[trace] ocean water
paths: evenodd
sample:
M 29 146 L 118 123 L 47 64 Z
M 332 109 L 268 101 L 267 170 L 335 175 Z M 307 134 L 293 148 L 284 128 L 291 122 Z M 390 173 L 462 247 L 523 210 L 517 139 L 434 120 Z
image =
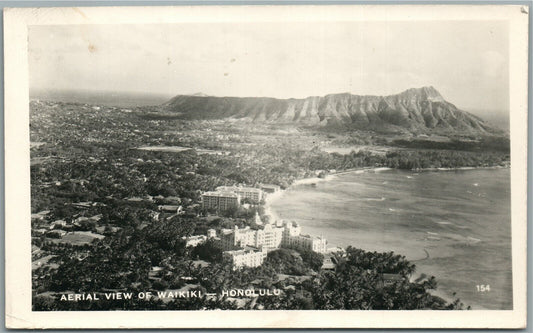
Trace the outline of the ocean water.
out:
M 162 104 L 170 99 L 172 97 L 166 95 L 158 94 L 134 92 L 92 91 L 90 90 L 32 90 L 30 93 L 30 98 L 49 101 L 55 101 L 77 103 L 86 103 L 92 105 L 101 105 L 119 107 L 153 106 Z
M 436 276 L 438 283 L 438 294 L 452 298 L 454 293 L 464 303 L 475 309 L 512 309 L 511 221 L 510 202 L 510 169 L 477 169 L 460 171 L 416 172 L 395 170 L 337 175 L 327 181 L 318 182 L 314 185 L 296 185 L 291 187 L 279 197 L 271 201 L 270 208 L 278 218 L 294 220 L 300 223 L 304 233 L 325 236 L 331 246 L 352 246 L 372 251 L 391 251 L 404 255 L 417 265 L 417 273 Z M 490 285 L 490 291 L 478 291 L 478 285 Z

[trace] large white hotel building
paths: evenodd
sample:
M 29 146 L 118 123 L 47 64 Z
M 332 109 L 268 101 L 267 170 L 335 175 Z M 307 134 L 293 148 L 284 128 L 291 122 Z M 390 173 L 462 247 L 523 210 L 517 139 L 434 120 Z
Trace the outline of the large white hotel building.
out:
M 209 192 L 202 193 L 202 207 L 206 209 L 210 209 L 225 210 L 239 206 L 240 202 L 240 196 L 237 194 L 229 192 L 213 191 Z
M 257 203 L 261 201 L 263 197 L 263 192 L 261 189 L 257 188 L 250 187 L 232 186 L 221 186 L 216 188 L 216 190 L 222 192 L 229 192 L 234 193 L 239 195 L 241 199 L 247 198 L 251 200 L 252 201 Z
M 206 192 L 202 194 L 202 207 L 208 209 L 226 210 L 230 208 L 237 207 L 240 205 L 242 199 L 246 198 L 255 203 L 259 203 L 263 198 L 263 192 L 261 189 L 249 187 L 231 186 L 220 186 L 214 191 Z
M 297 222 L 287 221 L 280 221 L 275 225 L 268 223 L 259 229 L 252 229 L 248 227 L 240 229 L 236 226 L 232 229 L 223 229 L 220 238 L 220 245 L 224 252 L 225 258 L 232 260 L 234 269 L 245 266 L 250 267 L 256 267 L 262 263 L 266 257 L 267 252 L 281 247 L 325 253 L 327 250 L 327 239 L 320 237 L 314 237 L 307 235 L 300 235 L 301 229 Z M 247 248 L 247 251 L 243 251 L 242 248 Z
M 327 240 L 321 237 L 314 237 L 307 235 L 301 235 L 301 228 L 296 222 L 288 221 L 278 221 L 274 224 L 270 223 L 263 224 L 257 215 L 255 229 L 248 227 L 240 229 L 236 226 L 232 229 L 222 229 L 219 244 L 223 251 L 224 257 L 232 262 L 234 269 L 242 266 L 256 267 L 262 264 L 268 251 L 282 247 L 323 253 L 327 252 Z M 208 209 L 226 210 L 240 205 L 241 199 L 245 198 L 258 203 L 263 199 L 263 191 L 257 188 L 236 186 L 219 186 L 216 191 L 202 193 L 202 207 Z M 279 191 L 279 187 L 272 185 L 264 185 L 265 191 L 271 193 Z
M 267 256 L 267 252 L 266 249 L 257 249 L 248 247 L 243 249 L 228 251 L 223 252 L 223 257 L 225 260 L 229 260 L 232 264 L 233 269 L 235 269 L 246 266 L 247 267 L 257 267 L 261 265 L 264 261 Z

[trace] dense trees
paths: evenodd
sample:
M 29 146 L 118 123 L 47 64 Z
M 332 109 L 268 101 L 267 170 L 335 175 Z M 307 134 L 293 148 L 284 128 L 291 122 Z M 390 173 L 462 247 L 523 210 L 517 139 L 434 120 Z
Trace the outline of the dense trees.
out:
M 51 265 L 34 269 L 33 289 L 37 295 L 34 299 L 34 310 L 159 309 L 227 309 L 251 307 L 273 309 L 385 309 L 458 308 L 461 302 L 449 304 L 427 293 L 435 286 L 434 279 L 412 284 L 408 278 L 416 268 L 403 257 L 389 253 L 370 253 L 349 247 L 346 256 L 339 256 L 335 272 L 321 272 L 323 256 L 316 253 L 282 249 L 271 251 L 262 267 L 233 270 L 221 260 L 221 251 L 210 241 L 193 249 L 186 247 L 182 237 L 204 233 L 210 228 L 216 229 L 248 226 L 256 213 L 262 214 L 261 206 L 227 212 L 221 218 L 211 219 L 199 204 L 201 193 L 222 185 L 271 183 L 286 187 L 299 178 L 354 168 L 383 166 L 402 169 L 501 165 L 509 162 L 508 141 L 486 138 L 480 144 L 481 149 L 468 149 L 468 144 L 438 145 L 422 151 L 418 143 L 395 142 L 405 149 L 389 148 L 386 154 L 363 149 L 346 154 L 328 153 L 320 148 L 320 141 L 335 140 L 349 144 L 388 143 L 365 134 L 355 134 L 347 138 L 301 129 L 272 128 L 268 126 L 243 126 L 221 121 L 184 121 L 165 116 L 147 115 L 141 110 L 129 113 L 108 109 L 92 110 L 87 105 L 31 103 L 31 142 L 40 141 L 44 144 L 31 149 L 32 213 L 50 209 L 47 222 L 62 219 L 69 223 L 81 217 L 101 216 L 100 220 L 80 220 L 75 229 L 96 231 L 107 236 L 86 245 L 57 244 L 45 236 L 34 237 L 31 243 L 41 250 L 39 257 L 50 256 Z M 52 301 L 42 292 L 79 292 L 108 289 L 117 290 L 165 290 L 186 287 L 215 293 L 228 288 L 277 288 L 283 291 L 280 297 L 261 297 L 253 304 L 238 305 L 221 297 L 170 301 L 82 302 L 74 304 Z M 164 146 L 200 148 L 173 152 L 139 150 L 139 146 Z M 178 216 L 160 210 L 160 204 L 180 204 L 186 213 Z M 398 274 L 403 279 L 391 285 L 383 285 L 383 274 Z
M 392 143 L 409 149 L 391 149 L 387 154 L 378 154 L 368 149 L 346 154 L 328 153 L 309 143 L 292 137 L 284 138 L 266 130 L 265 137 L 253 136 L 247 128 L 232 128 L 219 124 L 215 132 L 197 131 L 194 124 L 175 120 L 159 121 L 155 124 L 120 112 L 89 116 L 83 113 L 76 113 L 73 108 L 70 120 L 66 114 L 52 110 L 47 110 L 52 121 L 44 123 L 44 119 L 32 117 L 32 130 L 35 140 L 54 144 L 45 144 L 32 150 L 32 158 L 44 159 L 31 165 L 32 189 L 32 208 L 36 210 L 69 202 L 97 201 L 107 197 L 116 198 L 154 196 L 177 196 L 185 199 L 184 204 L 198 202 L 201 191 L 212 190 L 218 186 L 239 183 L 251 185 L 262 183 L 272 183 L 286 187 L 295 179 L 313 175 L 323 170 L 340 170 L 379 166 L 404 169 L 472 167 L 502 165 L 509 161 L 509 142 L 507 138 L 487 137 L 478 142 L 464 141 L 439 142 L 416 140 L 397 140 Z M 176 152 L 151 151 L 135 149 L 137 146 L 162 144 L 207 147 L 227 151 L 227 154 L 206 154 L 191 150 Z M 62 124 L 80 123 L 75 129 L 58 128 Z M 85 137 L 81 136 L 79 127 L 92 130 Z M 182 135 L 178 137 L 169 134 L 177 129 Z M 222 135 L 228 143 L 218 140 Z M 241 141 L 252 141 L 243 146 Z
M 309 266 L 312 270 L 317 271 L 319 271 L 323 265 L 324 257 L 322 254 L 316 252 L 310 251 L 300 251 L 300 255 L 304 263 Z
M 211 262 L 222 262 L 222 252 L 219 246 L 217 246 L 213 240 L 209 239 L 204 243 L 198 245 L 193 249 L 191 254 L 193 258 L 197 258 Z
M 409 278 L 416 268 L 402 256 L 386 253 L 369 252 L 349 247 L 345 254 L 339 253 L 336 258 L 337 265 L 335 271 L 322 271 L 318 266 L 321 255 L 285 249 L 280 249 L 269 252 L 267 259 L 261 267 L 232 270 L 231 266 L 214 259 L 209 266 L 199 265 L 190 260 L 200 255 L 218 259 L 220 252 L 210 242 L 199 246 L 191 252 L 167 250 L 152 237 L 158 229 L 136 232 L 129 238 L 117 235 L 96 244 L 87 258 L 81 261 L 64 253 L 63 264 L 40 284 L 46 290 L 58 292 L 66 291 L 81 292 L 91 290 L 102 290 L 153 291 L 180 288 L 189 283 L 195 283 L 197 291 L 217 293 L 217 297 L 180 299 L 170 302 L 149 301 L 100 302 L 96 305 L 86 301 L 69 308 L 60 302 L 41 297 L 35 298 L 34 310 L 55 309 L 106 309 L 140 309 L 143 303 L 146 309 L 230 309 L 256 307 L 268 309 L 459 309 L 464 307 L 457 299 L 453 304 L 431 295 L 430 290 L 437 288 L 434 277 L 410 282 Z M 221 291 L 240 288 L 266 288 L 283 290 L 279 296 L 260 297 L 252 304 L 251 300 L 244 305 L 239 306 L 226 299 Z M 395 274 L 398 278 L 392 283 L 385 283 L 384 274 Z M 152 275 L 151 270 L 154 264 L 163 268 L 157 275 Z M 279 274 L 289 277 L 281 279 Z
M 267 265 L 271 267 L 278 273 L 293 275 L 303 275 L 309 272 L 309 267 L 302 259 L 299 253 L 293 250 L 281 248 L 281 249 L 276 250 L 269 252 L 265 261 L 265 265 Z
M 265 298 L 261 300 L 267 309 L 319 309 L 380 310 L 393 309 L 397 310 L 428 309 L 462 309 L 463 305 L 458 299 L 449 304 L 441 298 L 431 295 L 430 291 L 436 288 L 437 284 L 433 277 L 417 282 L 410 282 L 409 277 L 414 271 L 415 267 L 401 256 L 388 253 L 367 252 L 362 250 L 348 247 L 345 255 L 338 256 L 339 262 L 335 271 L 322 271 L 318 276 L 300 283 L 291 291 L 286 291 L 280 299 L 271 299 Z M 395 274 L 396 280 L 392 283 L 385 281 L 384 274 Z
M 461 308 L 462 304 L 458 301 L 449 305 L 441 298 L 431 295 L 430 290 L 437 288 L 433 277 L 419 282 L 410 282 L 409 277 L 414 272 L 415 266 L 407 261 L 404 257 L 388 253 L 367 252 L 349 247 L 346 252 L 346 256 L 339 264 L 334 272 L 324 272 L 312 293 L 312 298 L 316 309 L 373 309 L 377 310 L 394 309 L 398 310 L 425 309 L 446 309 Z M 385 281 L 384 274 L 396 274 L 397 278 L 393 283 Z
M 449 141 L 437 141 L 416 139 L 414 140 L 396 140 L 392 141 L 391 145 L 401 147 L 419 149 L 428 149 L 464 151 L 489 151 L 502 152 L 508 154 L 510 153 L 510 141 L 508 137 L 486 136 L 478 140 L 465 140 L 453 139 Z

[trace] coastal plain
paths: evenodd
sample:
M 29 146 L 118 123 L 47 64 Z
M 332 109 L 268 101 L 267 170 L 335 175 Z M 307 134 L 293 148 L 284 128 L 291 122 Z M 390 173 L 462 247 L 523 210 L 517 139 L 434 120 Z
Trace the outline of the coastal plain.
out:
M 509 213 L 509 139 L 505 131 L 493 129 L 477 117 L 462 113 L 433 90 L 425 87 L 382 99 L 371 97 L 376 110 L 367 110 L 373 126 L 362 130 L 359 112 L 352 127 L 341 124 L 342 116 L 330 110 L 330 121 L 320 122 L 321 111 L 344 101 L 361 99 L 340 94 L 317 100 L 312 118 L 288 118 L 280 113 L 266 113 L 255 119 L 252 110 L 263 110 L 265 99 L 223 102 L 219 98 L 181 96 L 157 106 L 135 106 L 112 103 L 80 103 L 35 98 L 30 103 L 33 295 L 34 310 L 169 309 L 440 309 L 487 308 L 508 309 L 512 302 L 510 296 Z M 186 248 L 184 240 L 206 234 L 211 229 L 219 233 L 226 229 L 253 227 L 258 218 L 275 223 L 277 219 L 297 220 L 306 234 L 326 236 L 331 246 L 341 246 L 348 254 L 332 254 L 338 266 L 331 272 L 323 269 L 321 256 L 285 249 L 270 252 L 261 267 L 246 267 L 235 271 L 221 260 L 222 252 L 210 243 Z M 99 292 L 200 290 L 208 294 L 229 288 L 247 288 L 251 286 L 284 290 L 278 299 L 203 299 L 140 303 L 61 303 L 56 296 L 69 291 Z M 260 203 L 248 202 L 227 212 L 209 210 L 202 206 L 202 194 L 222 186 L 258 186 L 272 184 L 285 190 Z M 423 102 L 420 117 L 393 116 L 393 107 L 413 98 Z M 185 112 L 191 99 L 196 103 L 205 103 L 205 118 L 192 117 Z M 490 284 L 497 300 L 489 301 L 471 291 L 479 284 Z M 479 273 L 491 266 L 494 272 L 492 281 L 479 280 Z M 218 105 L 227 105 L 226 117 L 211 116 Z M 486 265 L 466 272 L 459 262 L 471 266 L 478 261 Z M 468 171 L 431 171 L 427 170 L 498 168 Z M 392 284 L 382 282 L 386 274 L 393 274 Z M 381 295 L 379 299 L 366 300 L 368 295 Z M 268 105 L 284 102 L 267 99 Z M 453 127 L 455 114 L 459 127 Z M 439 128 L 439 119 L 447 121 Z M 497 191 L 501 197 L 491 197 Z M 495 234 L 483 234 L 490 229 Z

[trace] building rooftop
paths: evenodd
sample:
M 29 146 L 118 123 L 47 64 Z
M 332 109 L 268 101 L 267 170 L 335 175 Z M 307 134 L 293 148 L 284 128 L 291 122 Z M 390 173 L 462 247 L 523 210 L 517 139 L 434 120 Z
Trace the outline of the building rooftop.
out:
M 221 187 L 217 187 L 217 191 L 242 191 L 261 192 L 261 189 L 252 187 L 233 186 L 219 186 Z
M 262 250 L 255 247 L 247 246 L 245 248 L 241 249 L 228 251 L 224 251 L 224 253 L 227 253 L 234 256 L 239 255 L 243 255 L 255 252 L 259 252 Z
M 234 193 L 230 192 L 218 191 L 208 191 L 210 192 L 205 192 L 201 195 L 208 196 L 227 197 L 231 197 L 238 198 L 238 195 Z
M 162 210 L 176 210 L 180 207 L 182 206 L 174 205 L 159 205 L 158 208 Z
M 192 240 L 195 239 L 204 239 L 207 237 L 204 235 L 194 235 L 190 236 L 183 236 L 182 239 Z
M 233 230 L 231 229 L 221 229 L 221 234 L 227 235 L 233 233 Z
M 398 279 L 398 280 L 402 279 L 402 276 L 400 274 L 388 273 L 383 273 L 383 278 L 392 279 Z

